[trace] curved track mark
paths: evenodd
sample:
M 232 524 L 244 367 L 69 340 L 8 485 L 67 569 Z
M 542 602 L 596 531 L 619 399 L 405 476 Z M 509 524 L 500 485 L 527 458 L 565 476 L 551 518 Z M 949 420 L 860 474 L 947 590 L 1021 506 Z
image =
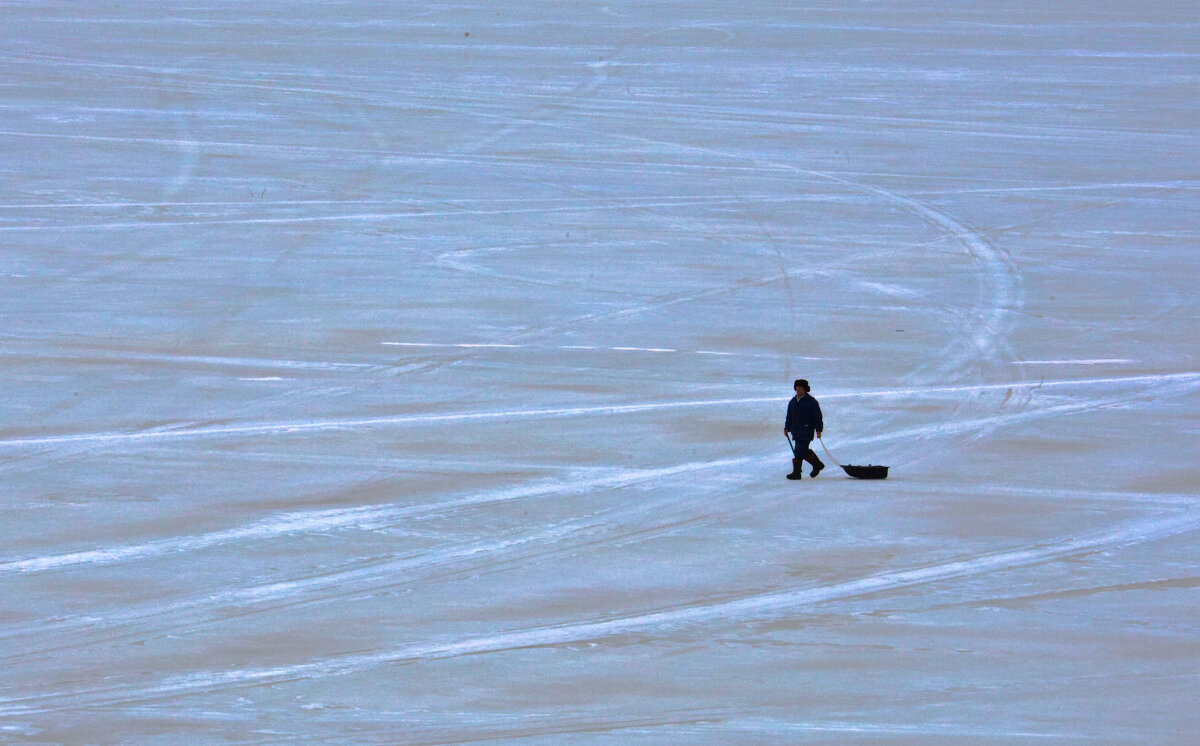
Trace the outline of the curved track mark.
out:
M 179 627 L 213 623 L 235 616 L 316 603 L 403 586 L 413 582 L 413 571 L 448 571 L 448 564 L 486 557 L 486 568 L 513 561 L 513 553 L 538 556 L 592 543 L 608 543 L 627 536 L 622 534 L 591 538 L 598 531 L 610 531 L 612 521 L 654 512 L 660 528 L 648 530 L 649 534 L 698 519 L 695 515 L 663 521 L 662 510 L 680 501 L 669 499 L 633 507 L 612 509 L 530 533 L 485 544 L 436 549 L 423 555 L 379 558 L 364 566 L 359 559 L 348 569 L 333 569 L 314 576 L 255 585 L 149 608 L 105 620 L 101 627 L 86 622 L 47 625 L 59 634 L 109 632 L 101 638 L 69 642 L 3 657 L 4 661 L 53 650 L 74 649 L 126 636 L 119 628 L 161 617 L 170 617 L 170 625 L 138 630 L 142 635 L 163 633 Z M 761 465 L 775 456 L 737 458 L 661 470 L 649 470 L 563 484 L 520 487 L 422 507 L 381 506 L 366 523 L 351 526 L 368 528 L 384 526 L 397 516 L 405 518 L 514 499 L 625 486 L 671 476 L 683 470 L 746 467 L 761 475 Z M 992 427 L 1042 417 L 1068 415 L 1129 402 L 1115 397 L 1100 401 L 1080 402 L 999 416 L 936 430 L 935 434 L 944 435 L 980 427 Z M 262 522 L 246 528 L 187 538 L 182 546 L 155 542 L 141 547 L 150 557 L 162 553 L 242 539 L 247 530 L 266 529 L 269 524 Z M 315 525 L 315 530 L 348 527 L 340 521 L 357 521 L 363 513 L 355 509 L 342 511 L 315 511 L 283 517 L 304 517 L 294 523 Z M 893 440 L 907 441 L 930 433 L 928 428 L 916 428 L 880 436 L 847 441 L 846 446 Z M 1178 496 L 1140 495 L 1137 501 L 1171 507 L 1191 504 Z M 1195 377 L 1189 382 L 1169 381 L 1158 388 L 1182 396 L 1200 386 Z M 89 552 L 43 559 L 87 560 Z M 9 630 L 3 639 L 28 636 L 32 630 Z M 277 524 L 275 537 L 289 532 L 290 523 Z M 720 489 L 732 478 L 727 472 L 711 488 Z M 134 548 L 130 548 L 128 560 L 140 557 Z M 46 632 L 47 624 L 38 623 L 37 631 Z M 332 517 L 335 523 L 321 523 L 319 519 Z M 1108 496 L 1129 499 L 1127 495 Z M 404 580 L 393 580 L 403 573 Z
M 780 402 L 779 396 L 758 396 L 575 407 L 564 407 L 436 414 L 404 415 L 340 419 L 336 418 L 279 422 L 186 426 L 130 432 L 69 433 L 57 435 L 11 437 L 0 439 L 0 449 L 44 448 L 64 444 L 100 444 L 111 445 L 210 438 L 305 434 L 314 432 L 513 419 L 546 419 L 604 414 L 609 415 L 629 414 L 679 408 L 714 407 Z M 822 395 L 822 399 L 911 397 L 952 393 L 1083 386 L 1178 382 L 1186 384 L 1200 379 L 1200 373 L 1183 373 L 1046 381 L 1026 381 L 992 384 L 937 386 L 922 386 L 830 392 Z M 978 420 L 964 422 L 969 427 Z
M 415 505 L 386 505 L 286 513 L 235 528 L 208 533 L 57 555 L 27 558 L 0 563 L 0 575 L 42 572 L 76 566 L 99 566 L 146 559 L 179 552 L 194 551 L 236 542 L 256 541 L 294 534 L 353 529 L 370 530 L 384 528 L 407 518 L 539 496 L 616 488 L 696 470 L 722 467 L 750 461 L 753 457 L 708 461 L 647 470 L 620 470 L 614 475 L 565 483 L 555 482 L 490 491 L 433 504 Z
M 658 634 L 710 624 L 737 624 L 803 612 L 805 608 L 827 603 L 895 591 L 931 583 L 1012 570 L 1097 551 L 1122 547 L 1186 533 L 1200 528 L 1200 511 L 1190 510 L 1178 515 L 1128 522 L 1117 527 L 1059 541 L 895 571 L 889 571 L 842 583 L 751 595 L 715 603 L 690 605 L 631 615 L 516 630 L 490 635 L 411 644 L 387 650 L 327 658 L 293 665 L 200 672 L 170 677 L 158 683 L 139 685 L 119 684 L 73 691 L 0 699 L 0 715 L 11 717 L 58 710 L 124 705 L 203 693 L 353 673 L 378 666 L 426 662 L 514 650 L 608 640 L 629 634 Z
M 724 494 L 732 477 L 726 470 L 719 477 L 685 492 L 656 491 L 650 498 L 623 502 L 581 517 L 535 530 L 480 542 L 449 544 L 412 554 L 394 554 L 373 558 L 363 558 L 329 568 L 318 574 L 256 584 L 105 615 L 103 619 L 85 618 L 40 622 L 7 629 L 0 637 L 11 648 L 16 638 L 36 638 L 41 646 L 1 655 L 0 662 L 53 652 L 78 649 L 131 637 L 146 638 L 186 632 L 234 618 L 339 601 L 403 589 L 434 577 L 440 582 L 459 577 L 502 570 L 518 563 L 562 554 L 585 547 L 643 540 L 715 517 L 729 517 L 727 506 L 709 513 L 696 513 L 701 495 Z M 762 477 L 761 458 L 747 458 L 693 465 L 691 473 L 713 468 L 737 467 Z M 609 490 L 651 483 L 672 473 L 604 487 Z M 581 489 L 575 483 L 545 494 L 564 495 Z M 56 635 L 60 640 L 47 644 L 47 636 Z M 593 498 L 598 488 L 587 488 Z

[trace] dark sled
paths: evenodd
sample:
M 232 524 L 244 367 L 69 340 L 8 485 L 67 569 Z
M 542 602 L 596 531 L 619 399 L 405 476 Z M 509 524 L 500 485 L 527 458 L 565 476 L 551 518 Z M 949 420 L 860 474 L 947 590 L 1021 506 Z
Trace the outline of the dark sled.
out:
M 842 465 L 841 467 L 847 475 L 859 479 L 887 479 L 889 466 L 869 465 Z
M 837 461 L 828 450 L 824 443 L 823 439 L 817 438 L 820 440 L 822 448 L 832 461 L 844 470 L 848 476 L 859 479 L 886 479 L 888 475 L 889 467 L 878 465 L 844 465 Z

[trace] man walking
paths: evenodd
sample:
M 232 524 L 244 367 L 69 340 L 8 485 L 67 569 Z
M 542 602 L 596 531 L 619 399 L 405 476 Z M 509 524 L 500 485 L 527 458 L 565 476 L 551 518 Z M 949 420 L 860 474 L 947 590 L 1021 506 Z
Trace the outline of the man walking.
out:
M 809 395 L 810 387 L 806 379 L 799 379 L 794 382 L 795 397 L 789 400 L 784 429 L 785 436 L 791 435 L 795 441 L 794 447 L 793 470 L 786 478 L 796 480 L 802 479 L 801 469 L 803 461 L 807 461 L 813 466 L 809 477 L 816 477 L 825 466 L 810 448 L 815 433 L 818 438 L 823 432 L 823 421 L 822 414 L 818 401 Z

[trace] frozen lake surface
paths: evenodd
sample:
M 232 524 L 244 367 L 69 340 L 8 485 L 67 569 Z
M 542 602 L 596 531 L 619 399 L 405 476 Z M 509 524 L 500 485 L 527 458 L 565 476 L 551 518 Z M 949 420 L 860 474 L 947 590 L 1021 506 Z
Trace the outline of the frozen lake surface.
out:
M 588 3 L 442 4 L 198 2 L 0 3 L 0 354 L 5 392 L 0 404 L 0 742 L 72 744 L 309 743 L 1195 743 L 1199 736 L 1200 310 L 1200 5 L 1165 2 Z M 790 482 L 782 415 L 795 377 L 809 378 L 826 414 L 826 441 L 841 462 L 890 464 L 888 481 L 852 481 L 832 465 L 819 479 Z

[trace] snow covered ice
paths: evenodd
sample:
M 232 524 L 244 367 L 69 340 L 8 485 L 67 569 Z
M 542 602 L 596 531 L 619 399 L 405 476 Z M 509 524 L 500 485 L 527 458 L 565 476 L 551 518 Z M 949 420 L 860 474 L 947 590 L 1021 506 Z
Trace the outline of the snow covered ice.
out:
M 1200 6 L 1170 2 L 564 3 L 463 4 L 198 2 L 0 3 L 0 314 L 0 485 L 0 742 L 50 744 L 335 743 L 1196 743 L 1200 638 L 1198 301 L 1200 202 Z M 839 461 L 891 465 L 888 481 L 851 481 L 837 467 L 794 483 L 781 428 L 792 379 L 810 379 Z

